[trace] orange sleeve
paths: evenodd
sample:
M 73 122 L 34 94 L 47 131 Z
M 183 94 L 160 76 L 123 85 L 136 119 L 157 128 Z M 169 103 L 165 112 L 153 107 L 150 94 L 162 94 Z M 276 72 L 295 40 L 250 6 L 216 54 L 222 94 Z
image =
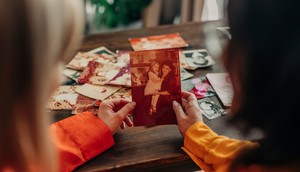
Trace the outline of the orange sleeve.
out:
M 66 172 L 67 171 L 71 171 L 82 164 L 103 152 L 114 144 L 112 133 L 104 122 L 89 112 L 78 114 L 65 119 L 55 123 L 50 126 L 51 131 L 54 136 L 54 142 L 58 150 L 58 154 L 60 162 L 60 171 Z
M 236 140 L 237 139 L 231 139 L 227 137 L 218 135 L 202 122 L 197 122 L 190 127 L 187 131 L 185 135 L 184 142 L 184 147 L 182 148 L 192 159 L 200 168 L 206 172 L 213 172 L 211 171 L 220 172 L 224 172 L 228 171 L 228 168 L 230 164 L 235 158 L 239 153 L 241 149 L 246 148 L 253 148 L 258 146 L 258 144 L 253 142 Z

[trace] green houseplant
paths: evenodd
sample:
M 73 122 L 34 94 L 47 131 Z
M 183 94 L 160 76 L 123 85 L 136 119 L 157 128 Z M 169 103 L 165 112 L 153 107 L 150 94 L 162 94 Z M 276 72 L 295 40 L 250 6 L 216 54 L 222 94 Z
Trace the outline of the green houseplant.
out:
M 120 26 L 125 26 L 129 24 L 131 22 L 139 20 L 141 17 L 141 13 L 144 8 L 148 6 L 151 2 L 151 0 L 90 0 L 92 5 L 94 6 L 95 11 L 94 22 L 95 26 L 99 29 L 106 28 L 112 28 L 122 25 Z

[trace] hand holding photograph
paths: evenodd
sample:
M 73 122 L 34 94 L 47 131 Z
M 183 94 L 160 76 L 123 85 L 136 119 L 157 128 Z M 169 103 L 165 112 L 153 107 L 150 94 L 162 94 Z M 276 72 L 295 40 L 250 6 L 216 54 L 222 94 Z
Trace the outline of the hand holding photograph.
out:
M 132 91 L 132 100 L 137 103 L 136 107 L 133 112 L 133 121 L 135 126 L 148 126 L 168 124 L 176 124 L 177 122 L 174 110 L 173 111 L 172 104 L 173 100 L 174 100 L 181 104 L 181 93 L 180 70 L 179 56 L 178 49 L 165 49 L 163 50 L 140 51 L 130 52 L 131 79 Z

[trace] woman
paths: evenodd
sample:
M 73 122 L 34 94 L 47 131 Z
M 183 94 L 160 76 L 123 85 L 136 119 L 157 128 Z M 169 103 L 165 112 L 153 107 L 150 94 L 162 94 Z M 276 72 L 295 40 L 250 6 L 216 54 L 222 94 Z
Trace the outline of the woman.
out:
M 162 73 L 161 79 L 162 77 L 161 89 L 154 95 L 159 95 L 158 101 L 157 101 L 155 117 L 156 125 L 165 124 L 175 124 L 177 123 L 176 119 L 175 114 L 172 108 L 168 108 L 172 106 L 172 102 L 173 100 L 180 101 L 180 92 L 178 92 L 179 88 L 180 88 L 179 83 L 176 82 L 174 71 L 174 67 L 171 61 L 167 60 L 162 63 L 161 71 Z
M 183 93 L 183 109 L 177 102 L 172 103 L 177 116 L 179 129 L 184 138 L 184 149 L 205 172 L 213 171 L 264 172 L 270 171 L 275 172 L 279 171 L 292 172 L 300 171 L 300 158 L 299 139 L 294 139 L 300 136 L 299 123 L 299 110 L 298 105 L 300 94 L 298 90 L 300 85 L 299 69 L 300 65 L 300 26 L 298 22 L 300 15 L 299 9 L 300 1 L 294 0 L 279 1 L 273 0 L 269 1 L 255 0 L 229 0 L 228 11 L 228 17 L 232 38 L 223 54 L 224 65 L 230 75 L 235 93 L 232 104 L 231 112 L 232 116 L 231 123 L 241 127 L 245 134 L 254 128 L 262 131 L 264 136 L 258 143 L 250 142 L 244 142 L 219 136 L 204 124 L 195 97 L 188 93 Z M 286 89 L 295 91 L 287 93 L 281 92 Z
M 126 115 L 134 108 L 135 103 L 129 103 L 123 100 L 116 100 L 104 102 L 99 109 L 98 118 L 90 113 L 78 114 L 57 123 L 52 124 L 50 128 L 53 136 L 49 137 L 49 126 L 50 122 L 49 115 L 45 113 L 45 106 L 48 99 L 57 86 L 62 67 L 61 62 L 63 57 L 73 57 L 80 44 L 83 31 L 83 7 L 80 0 L 12 0 L 6 1 L 0 0 L 0 51 L 2 56 L 0 66 L 0 78 L 2 82 L 0 92 L 1 105 L 0 122 L 0 171 L 59 171 L 71 171 L 81 164 L 107 149 L 114 144 L 112 135 L 124 121 L 130 126 L 133 125 Z M 54 147 L 50 140 L 54 140 Z M 57 158 L 55 151 L 59 153 Z M 121 110 L 115 112 L 116 108 Z M 60 163 L 58 168 L 58 157 Z

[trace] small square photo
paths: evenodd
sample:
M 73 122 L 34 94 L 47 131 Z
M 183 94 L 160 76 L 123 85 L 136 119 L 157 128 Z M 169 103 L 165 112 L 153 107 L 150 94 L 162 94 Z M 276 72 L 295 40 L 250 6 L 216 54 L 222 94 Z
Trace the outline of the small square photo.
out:
M 184 54 L 186 58 L 185 58 L 188 65 L 188 66 L 194 70 L 194 69 L 207 67 L 211 66 L 216 63 L 215 62 L 212 58 L 208 53 L 206 49 L 199 49 L 195 50 L 187 50 L 183 51 Z

